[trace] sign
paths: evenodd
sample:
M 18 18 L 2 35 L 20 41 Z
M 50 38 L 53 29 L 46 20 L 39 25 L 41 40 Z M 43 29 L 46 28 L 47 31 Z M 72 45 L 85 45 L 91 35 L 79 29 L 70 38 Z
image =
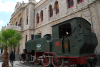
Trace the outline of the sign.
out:
M 56 46 L 59 46 L 59 42 L 56 42 Z
M 41 48 L 41 44 L 37 44 L 36 48 L 37 46 L 37 50 L 40 50 Z

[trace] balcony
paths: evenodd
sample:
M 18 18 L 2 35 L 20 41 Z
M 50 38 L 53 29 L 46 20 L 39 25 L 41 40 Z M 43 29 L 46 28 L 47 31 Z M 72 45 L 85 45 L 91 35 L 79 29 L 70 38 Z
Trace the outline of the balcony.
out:
M 11 25 L 7 25 L 7 26 L 6 30 L 7 29 L 11 28 L 16 30 L 18 31 L 21 31 L 21 27 L 19 26 Z
M 21 27 L 19 26 L 13 26 L 12 28 L 18 31 L 21 31 Z

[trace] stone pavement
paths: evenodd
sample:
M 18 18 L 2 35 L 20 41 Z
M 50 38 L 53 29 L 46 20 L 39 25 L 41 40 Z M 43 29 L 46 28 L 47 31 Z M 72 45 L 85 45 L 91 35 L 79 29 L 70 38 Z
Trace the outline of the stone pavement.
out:
M 14 63 L 13 67 L 45 67 L 41 65 L 28 64 L 24 64 L 17 62 L 19 61 L 14 61 Z M 0 67 L 2 66 L 2 62 L 0 62 Z M 10 63 L 9 61 L 9 67 L 12 67 Z
M 14 63 L 13 67 L 28 67 L 30 66 L 26 66 L 21 64 L 17 61 L 14 61 Z M 2 66 L 2 62 L 0 62 L 0 67 Z M 9 67 L 11 67 L 11 64 L 9 62 Z

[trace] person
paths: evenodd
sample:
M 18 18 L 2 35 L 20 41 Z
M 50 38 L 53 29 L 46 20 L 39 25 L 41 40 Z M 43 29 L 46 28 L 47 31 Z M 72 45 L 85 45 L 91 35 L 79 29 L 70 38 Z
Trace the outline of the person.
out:
M 13 51 L 11 51 L 10 56 L 10 62 L 12 66 L 13 67 L 13 63 L 15 59 L 15 53 L 14 55 Z

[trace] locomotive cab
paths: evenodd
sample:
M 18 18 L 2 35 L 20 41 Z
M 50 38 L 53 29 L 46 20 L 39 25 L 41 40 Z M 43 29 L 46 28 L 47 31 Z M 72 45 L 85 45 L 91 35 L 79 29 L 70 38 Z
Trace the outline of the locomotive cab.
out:
M 95 35 L 91 30 L 91 24 L 86 20 L 82 18 L 76 17 L 77 18 L 73 18 L 71 19 L 60 23 L 52 26 L 52 30 L 53 40 L 54 38 L 53 43 L 53 49 L 52 47 L 53 53 L 54 51 L 57 55 L 62 56 L 62 55 L 69 56 L 73 56 L 77 57 L 81 56 L 85 56 L 89 54 L 94 54 L 94 50 L 97 45 L 97 39 Z M 58 50 L 59 48 L 59 52 Z
M 56 25 L 52 26 L 53 30 L 52 29 L 53 34 L 52 32 L 53 36 L 53 45 L 52 49 L 55 54 L 56 52 L 56 55 L 60 56 L 64 55 L 65 57 L 66 55 L 69 56 L 70 52 L 70 38 L 72 35 L 72 28 L 74 27 L 70 26 L 73 24 L 71 23 L 72 21 L 67 22 L 65 21 Z M 58 50 L 59 48 L 59 52 Z

